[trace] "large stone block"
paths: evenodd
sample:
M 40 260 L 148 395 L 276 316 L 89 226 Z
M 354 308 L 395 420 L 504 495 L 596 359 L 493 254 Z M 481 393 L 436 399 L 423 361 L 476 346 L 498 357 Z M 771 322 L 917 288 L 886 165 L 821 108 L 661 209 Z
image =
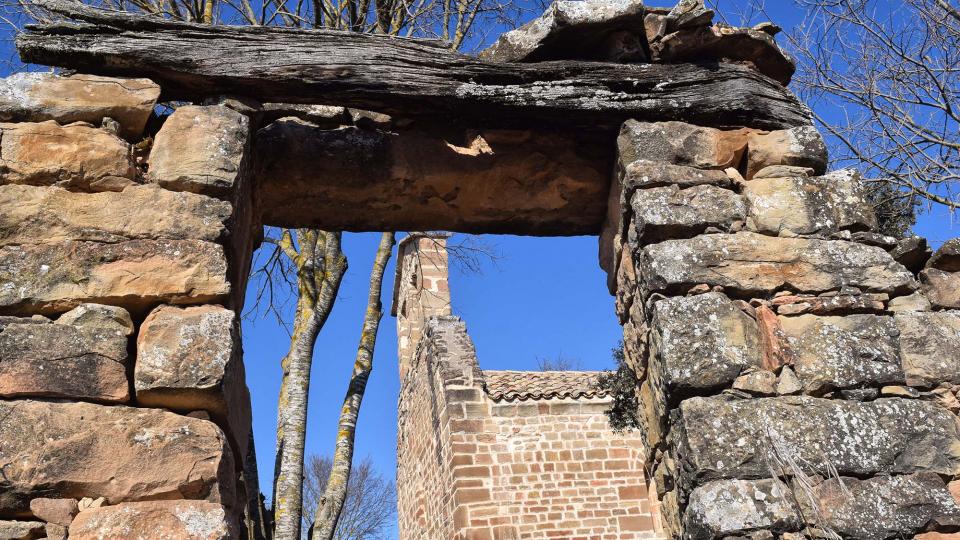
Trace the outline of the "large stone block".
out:
M 5 473 L 0 480 L 0 515 L 22 515 L 29 511 L 29 500 L 36 497 L 55 498 L 104 497 L 109 504 L 150 499 L 201 499 L 231 505 L 235 504 L 233 457 L 222 431 L 213 423 L 156 409 L 143 409 L 93 404 L 17 400 L 0 402 L 0 462 Z
M 920 272 L 919 277 L 923 293 L 934 307 L 949 309 L 960 309 L 960 272 L 948 272 L 935 268 L 929 267 Z
M 664 122 L 652 123 L 629 120 L 622 125 L 617 141 L 620 164 L 624 167 L 640 159 L 644 160 L 704 169 L 722 169 L 738 166 L 746 149 L 748 130 L 725 131 L 678 122 Z
M 558 0 L 551 4 L 541 16 L 514 30 L 502 34 L 492 46 L 478 54 L 481 59 L 497 62 L 533 62 L 557 60 L 646 61 L 643 2 L 639 0 L 598 0 L 574 1 Z
M 901 312 L 896 314 L 895 319 L 900 335 L 900 354 L 907 384 L 922 387 L 934 387 L 943 382 L 960 385 L 960 311 L 946 311 L 944 312 Z
M 874 211 L 867 201 L 858 173 L 849 169 L 814 178 L 799 177 L 754 179 L 744 185 L 744 195 L 748 204 L 749 215 L 748 228 L 766 234 L 789 236 L 800 234 L 817 234 L 828 235 L 841 230 L 870 230 L 877 227 L 877 220 Z
M 37 521 L 22 521 L 0 520 L 0 540 L 27 540 L 40 539 L 45 537 L 45 523 Z
M 668 400 L 673 401 L 674 394 L 682 395 L 727 387 L 747 368 L 761 366 L 760 334 L 756 322 L 720 293 L 708 293 L 703 295 L 666 299 L 656 303 L 653 310 L 651 341 L 650 369 L 652 381 L 662 386 Z
M 882 540 L 886 538 L 905 538 L 933 527 L 951 529 L 960 528 L 960 507 L 947 490 L 942 479 L 934 473 L 920 473 L 900 476 L 880 476 L 863 480 L 849 477 L 829 479 L 814 487 L 813 494 L 819 513 L 814 513 L 809 499 L 801 495 L 797 499 L 807 516 L 820 515 L 823 523 L 842 537 L 870 540 Z
M 748 134 L 748 143 L 746 178 L 751 180 L 755 174 L 768 166 L 782 165 L 813 168 L 815 176 L 826 173 L 828 155 L 825 143 L 816 128 L 812 126 L 801 126 L 792 129 L 767 132 L 755 131 Z
M 65 314 L 58 321 L 42 323 L 32 319 L 0 325 L 0 398 L 29 397 L 44 397 L 92 400 L 106 402 L 126 402 L 129 398 L 129 383 L 126 376 L 128 338 L 135 330 L 129 314 L 121 308 L 88 304 L 84 304 Z
M 148 179 L 168 189 L 191 192 L 223 198 L 230 198 L 235 194 L 244 178 L 249 157 L 250 126 L 248 117 L 225 106 L 190 106 L 180 107 L 169 117 L 156 135 L 149 159 Z
M 733 182 L 724 171 L 713 169 L 700 169 L 692 167 L 642 159 L 623 164 L 620 175 L 621 189 L 627 194 L 631 193 L 636 189 L 652 188 L 676 185 L 682 189 L 704 185 L 712 185 L 729 188 L 733 186 Z
M 841 475 L 904 474 L 925 471 L 954 476 L 960 472 L 960 427 L 951 412 L 932 403 L 916 400 L 892 398 L 866 402 L 824 399 L 801 396 L 738 400 L 721 397 L 688 399 L 682 403 L 671 433 L 692 482 L 700 482 L 725 478 L 760 478 L 768 476 L 775 452 L 786 453 L 797 462 L 823 468 L 828 461 Z
M 68 537 L 72 540 L 139 540 L 144 538 L 190 540 L 231 540 L 240 538 L 231 517 L 222 505 L 203 501 L 149 501 L 127 503 L 90 509 L 79 513 L 70 525 Z
M 737 223 L 742 223 L 746 213 L 744 201 L 740 196 L 732 191 L 708 185 L 702 185 L 681 190 L 676 186 L 639 190 L 635 192 L 631 200 L 631 206 L 633 210 L 633 227 L 630 233 L 630 241 L 632 245 L 641 245 L 671 238 L 691 237 L 701 233 L 711 227 L 728 232 Z
M 119 191 L 133 183 L 136 174 L 129 145 L 118 137 L 106 131 L 81 124 L 62 126 L 53 121 L 38 123 L 0 124 L 0 184 L 53 185 L 79 191 Z
M 68 241 L 92 241 L 113 243 L 131 239 L 191 239 L 211 241 L 222 241 L 227 235 L 226 224 L 231 216 L 232 208 L 229 203 L 200 195 L 169 191 L 154 185 L 131 186 L 118 193 L 111 192 L 90 194 L 70 192 L 57 188 L 11 185 L 0 186 L 0 246 L 20 244 L 24 245 Z
M 50 73 L 18 73 L 0 80 L 0 121 L 35 122 L 54 120 L 61 124 L 83 121 L 99 126 L 104 118 L 112 118 L 121 124 L 121 135 L 130 140 L 140 137 L 160 95 L 160 86 L 148 79 L 114 78 L 80 74 L 63 77 Z
M 736 28 L 725 24 L 705 27 L 684 28 L 666 35 L 651 44 L 652 55 L 658 62 L 667 63 L 723 61 L 724 62 L 742 62 L 786 86 L 789 82 L 795 70 L 794 61 L 782 51 L 772 36 L 765 32 L 747 28 Z
M 320 226 L 337 230 L 452 230 L 471 232 L 547 235 L 564 234 L 596 234 L 603 220 L 611 181 L 611 149 L 608 141 L 598 141 L 585 133 L 554 131 L 492 130 L 457 132 L 446 136 L 414 130 L 387 132 L 349 127 L 331 130 L 288 117 L 263 128 L 257 132 L 257 188 L 266 224 L 281 226 Z
M 119 243 L 79 242 L 72 241 L 42 245 L 13 245 L 0 248 L 0 313 L 38 313 L 47 314 L 67 311 L 80 304 L 89 302 L 123 306 L 132 311 L 138 311 L 157 303 L 192 304 L 225 301 L 230 292 L 224 248 L 216 244 L 200 241 L 174 240 L 133 240 Z
M 880 476 L 863 480 L 851 477 L 831 478 L 806 489 L 793 482 L 791 486 L 779 480 L 721 480 L 708 483 L 692 491 L 685 515 L 686 532 L 693 538 L 705 540 L 736 535 L 746 535 L 759 528 L 780 532 L 800 531 L 805 525 L 828 528 L 844 538 L 872 540 L 910 536 L 932 527 L 955 528 L 960 520 L 960 510 L 938 475 L 931 472 L 897 476 Z
M 943 243 L 940 247 L 927 262 L 926 267 L 933 268 L 947 272 L 960 272 L 960 238 L 954 238 Z
M 185 412 L 196 410 L 207 410 L 227 432 L 239 455 L 245 455 L 251 422 L 250 400 L 245 381 L 238 324 L 234 311 L 211 305 L 182 308 L 171 306 L 157 307 L 142 323 L 137 340 L 137 357 L 134 373 L 134 383 L 138 404 L 144 406 L 168 408 Z
M 904 374 L 901 366 L 898 340 L 899 332 L 892 316 L 858 315 L 821 317 L 812 315 L 803 315 L 796 317 L 779 317 L 780 323 L 793 354 L 795 371 L 802 383 L 805 394 L 818 395 L 840 389 L 867 387 L 878 387 L 890 384 L 903 384 Z
M 721 234 L 704 235 L 692 239 L 670 240 L 645 247 L 639 252 L 639 272 L 647 292 L 681 293 L 701 283 L 725 287 L 730 292 L 743 295 L 767 295 L 780 289 L 813 293 L 837 290 L 844 286 L 857 287 L 865 291 L 904 294 L 915 290 L 917 286 L 912 274 L 894 261 L 887 252 L 879 248 L 852 242 L 794 238 L 777 238 L 749 232 L 741 232 L 733 235 Z
M 684 517 L 685 533 L 693 540 L 709 540 L 742 534 L 759 529 L 770 529 L 778 531 L 794 531 L 802 528 L 802 521 L 798 513 L 789 487 L 781 481 L 768 480 L 723 480 L 711 482 L 697 488 L 690 494 Z

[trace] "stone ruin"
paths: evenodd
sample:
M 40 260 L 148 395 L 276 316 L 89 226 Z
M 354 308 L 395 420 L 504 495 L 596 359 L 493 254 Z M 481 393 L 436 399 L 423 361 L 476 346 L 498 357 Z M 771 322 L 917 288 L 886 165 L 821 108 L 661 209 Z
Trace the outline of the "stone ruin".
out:
M 396 300 L 401 370 L 398 485 L 402 537 L 411 539 L 624 538 L 655 535 L 687 539 L 956 538 L 960 527 L 960 243 L 952 239 L 932 255 L 923 240 L 882 237 L 856 172 L 828 172 L 825 146 L 803 106 L 785 89 L 794 67 L 774 42 L 774 24 L 745 29 L 712 23 L 713 12 L 686 0 L 670 11 L 633 2 L 558 2 L 534 22 L 504 36 L 477 60 L 427 42 L 315 31 L 219 28 L 104 12 L 62 0 L 42 0 L 43 6 L 72 20 L 32 28 L 17 39 L 23 60 L 68 68 L 85 74 L 17 74 L 0 84 L 0 538 L 259 538 L 259 498 L 238 324 L 251 257 L 264 225 L 352 230 L 439 230 L 545 235 L 595 235 L 624 335 L 626 360 L 638 376 L 641 427 L 617 437 L 600 426 L 607 397 L 590 389 L 589 374 L 521 374 L 480 370 L 462 322 L 450 315 L 444 274 L 426 275 L 418 253 L 441 257 L 441 239 L 415 234 L 404 246 Z M 312 55 L 295 66 L 255 45 L 268 34 L 277 49 L 308 43 Z M 190 101 L 163 119 L 154 112 L 158 100 Z M 536 486 L 558 478 L 571 483 L 553 491 Z

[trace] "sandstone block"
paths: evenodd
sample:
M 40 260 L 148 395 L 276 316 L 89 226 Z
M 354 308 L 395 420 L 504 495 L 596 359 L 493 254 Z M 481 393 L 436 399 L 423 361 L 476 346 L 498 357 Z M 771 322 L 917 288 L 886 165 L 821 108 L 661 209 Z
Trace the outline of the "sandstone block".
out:
M 213 305 L 182 308 L 171 306 L 157 307 L 142 323 L 137 340 L 137 358 L 134 374 L 134 383 L 138 404 L 150 407 L 161 407 L 185 412 L 200 410 L 208 411 L 229 435 L 238 455 L 245 455 L 251 422 L 250 399 L 245 382 L 238 322 L 233 311 Z
M 632 193 L 634 189 L 640 188 L 644 189 L 676 185 L 683 189 L 703 185 L 712 185 L 728 188 L 734 186 L 730 177 L 721 170 L 711 169 L 703 169 L 643 159 L 638 159 L 624 164 L 621 176 L 621 189 L 626 193 Z
M 886 538 L 907 537 L 932 527 L 955 528 L 960 525 L 960 506 L 954 501 L 940 477 L 932 473 L 919 473 L 899 476 L 880 476 L 863 480 L 856 478 L 829 479 L 814 487 L 814 496 L 824 523 L 844 538 L 854 538 L 870 540 L 881 540 Z M 812 515 L 810 501 L 803 497 L 798 497 L 806 515 Z
M 739 400 L 716 397 L 707 398 L 695 397 L 682 402 L 673 430 L 678 432 L 676 443 L 686 470 L 692 471 L 690 480 L 699 482 L 727 478 L 762 478 L 769 475 L 769 463 L 773 463 L 774 447 L 786 452 L 798 462 L 822 468 L 827 460 L 841 475 L 906 474 L 923 471 L 954 476 L 960 469 L 960 429 L 952 413 L 934 404 L 912 399 L 886 398 L 868 402 L 823 399 L 801 396 L 783 397 Z
M 236 192 L 244 175 L 249 155 L 250 126 L 248 117 L 225 106 L 191 106 L 179 107 L 166 121 L 156 136 L 149 158 L 148 180 L 169 189 L 197 193 L 227 199 Z
M 691 493 L 684 517 L 685 530 L 692 540 L 708 540 L 742 534 L 758 529 L 770 529 L 782 531 L 798 530 L 803 527 L 788 486 L 780 481 L 770 480 L 721 480 L 708 483 L 696 489 Z
M 541 16 L 514 30 L 505 33 L 490 47 L 479 54 L 479 58 L 495 62 L 534 62 L 555 60 L 646 61 L 644 27 L 644 3 L 639 0 L 619 0 L 613 1 L 597 0 L 575 1 L 558 0 L 552 3 Z
M 69 529 L 69 539 L 74 540 L 100 540 L 106 538 L 113 540 L 137 540 L 144 538 L 143 533 L 149 531 L 149 538 L 188 540 L 230 540 L 238 537 L 227 511 L 222 505 L 203 501 L 151 501 L 125 503 L 88 510 L 79 513 Z
M 888 304 L 888 310 L 892 312 L 911 311 L 929 311 L 933 308 L 930 303 L 921 292 L 916 292 L 909 295 L 897 297 L 890 300 Z
M 926 264 L 926 268 L 933 268 L 947 272 L 960 272 L 960 238 L 954 238 L 943 243 L 941 247 L 936 251 Z
M 134 183 L 135 173 L 130 146 L 116 136 L 106 131 L 82 124 L 60 125 L 53 121 L 38 123 L 0 124 L 0 184 L 53 185 L 80 191 L 118 191 Z
M 222 246 L 208 242 L 180 240 L 134 240 L 108 244 L 95 242 L 73 241 L 44 245 L 13 245 L 0 248 L 0 313 L 53 313 L 66 311 L 83 303 L 91 302 L 122 306 L 132 311 L 141 310 L 149 305 L 164 302 L 176 304 L 207 303 L 225 300 L 230 292 L 230 285 L 227 279 L 227 265 Z
M 63 125 L 80 121 L 99 126 L 104 118 L 111 118 L 120 123 L 122 136 L 128 139 L 139 138 L 160 94 L 160 87 L 148 79 L 113 78 L 90 75 L 59 76 L 51 73 L 18 73 L 0 80 L 0 122 L 39 122 L 52 119 Z
M 746 150 L 747 130 L 725 131 L 678 122 L 667 122 L 651 123 L 629 120 L 623 124 L 617 141 L 620 163 L 625 166 L 639 159 L 676 165 L 706 169 L 724 169 L 737 166 Z
M 840 230 L 869 230 L 877 227 L 877 220 L 872 208 L 867 202 L 859 174 L 854 171 L 845 170 L 814 178 L 795 177 L 755 179 L 745 184 L 744 193 L 749 209 L 748 228 L 766 234 L 789 236 L 809 234 L 829 235 Z
M 927 268 L 918 274 L 922 291 L 933 307 L 949 309 L 960 309 L 960 272 L 947 272 L 934 268 Z
M 39 539 L 45 536 L 45 525 L 43 522 L 31 521 L 16 521 L 0 520 L 0 540 L 28 540 Z
M 925 238 L 917 236 L 910 237 L 898 240 L 896 246 L 890 250 L 891 256 L 898 262 L 914 273 L 919 272 L 925 265 L 932 255 L 932 251 L 929 247 Z
M 14 185 L 3 185 L 0 191 L 0 245 L 52 243 L 66 241 L 90 241 L 114 243 L 132 239 L 193 239 L 211 241 L 223 240 L 226 236 L 226 223 L 231 218 L 232 208 L 229 203 L 200 195 L 169 191 L 154 185 L 131 186 L 118 193 L 76 193 L 54 188 Z
M 752 179 L 754 174 L 767 167 L 774 165 L 786 165 L 812 168 L 817 176 L 826 173 L 827 161 L 827 153 L 826 146 L 819 132 L 812 126 L 802 126 L 786 130 L 780 130 L 768 132 L 752 132 L 748 134 L 747 170 L 746 179 Z
M 741 232 L 733 235 L 713 234 L 682 240 L 670 240 L 644 247 L 640 252 L 638 274 L 642 277 L 646 292 L 683 292 L 700 283 L 723 287 L 740 295 L 766 295 L 781 288 L 813 293 L 837 290 L 844 286 L 856 287 L 868 292 L 903 294 L 913 291 L 917 286 L 912 274 L 898 264 L 882 249 L 851 242 L 793 238 L 777 238 L 749 232 Z
M 666 35 L 651 45 L 652 56 L 659 62 L 667 63 L 722 61 L 743 62 L 785 86 L 789 83 L 795 69 L 794 61 L 781 50 L 772 36 L 764 32 L 747 28 L 736 28 L 724 25 L 709 26 L 684 29 Z
M 806 178 L 814 175 L 814 169 L 807 167 L 801 167 L 785 165 L 772 165 L 764 168 L 754 174 L 753 180 L 757 180 L 767 178 L 793 178 L 795 177 Z
M 820 395 L 834 390 L 864 387 L 877 387 L 889 384 L 900 384 L 904 382 L 904 373 L 901 367 L 898 340 L 899 332 L 893 318 L 888 316 L 860 315 L 818 317 L 813 315 L 802 315 L 795 317 L 780 317 L 781 326 L 786 334 L 788 343 L 794 353 L 794 371 L 801 381 L 805 394 Z
M 900 333 L 900 352 L 907 385 L 923 387 L 934 387 L 943 382 L 960 384 L 960 311 L 947 311 L 943 312 L 902 312 L 896 314 L 895 321 Z
M 73 499 L 61 499 L 38 498 L 30 500 L 30 511 L 36 517 L 46 522 L 69 526 L 75 516 L 79 510 L 77 500 Z
M 690 237 L 701 233 L 710 227 L 728 231 L 737 223 L 742 223 L 746 213 L 744 201 L 739 195 L 731 191 L 708 185 L 703 185 L 681 190 L 677 186 L 640 190 L 636 191 L 631 200 L 633 212 L 633 227 L 630 233 L 630 241 L 632 245 L 642 245 L 670 238 Z
M 29 501 L 36 497 L 59 498 L 105 497 L 109 504 L 148 499 L 203 499 L 230 505 L 234 503 L 234 468 L 233 459 L 223 433 L 212 423 L 160 410 L 76 403 L 17 400 L 0 402 L 0 463 L 4 463 L 4 475 L 0 482 L 0 515 L 24 513 L 29 510 Z
M 84 304 L 67 313 L 54 323 L 38 324 L 28 319 L 26 324 L 11 323 L 0 328 L 0 398 L 27 397 L 45 397 L 94 400 L 105 402 L 126 402 L 129 398 L 129 385 L 126 374 L 128 336 L 135 330 L 129 315 L 123 308 Z
M 673 401 L 672 395 L 728 387 L 746 368 L 759 367 L 761 363 L 760 338 L 756 322 L 720 293 L 708 293 L 702 295 L 687 297 L 677 297 L 659 301 L 654 306 L 651 328 L 651 376 L 655 384 L 661 384 L 669 401 Z

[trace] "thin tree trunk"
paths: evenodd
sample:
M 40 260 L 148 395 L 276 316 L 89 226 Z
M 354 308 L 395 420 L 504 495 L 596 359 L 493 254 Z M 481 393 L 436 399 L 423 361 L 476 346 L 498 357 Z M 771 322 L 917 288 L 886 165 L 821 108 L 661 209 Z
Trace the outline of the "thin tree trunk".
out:
M 325 233 L 307 230 L 300 232 L 300 253 L 292 257 L 298 269 L 299 290 L 294 328 L 290 349 L 282 363 L 283 372 L 278 410 L 277 447 L 273 503 L 275 527 L 273 540 L 299 540 L 302 515 L 302 487 L 307 408 L 311 367 L 316 340 L 331 310 L 346 268 L 346 260 L 340 248 L 340 233 Z M 316 254 L 318 237 L 326 239 L 321 261 Z
M 382 317 L 381 295 L 384 272 L 394 244 L 394 234 L 390 232 L 382 235 L 371 274 L 368 301 L 359 345 L 352 376 L 344 399 L 339 422 L 332 467 L 325 491 L 319 502 L 313 527 L 312 540 L 332 540 L 347 494 L 347 486 L 351 470 L 357 420 L 368 379 L 372 371 L 374 350 L 380 321 Z

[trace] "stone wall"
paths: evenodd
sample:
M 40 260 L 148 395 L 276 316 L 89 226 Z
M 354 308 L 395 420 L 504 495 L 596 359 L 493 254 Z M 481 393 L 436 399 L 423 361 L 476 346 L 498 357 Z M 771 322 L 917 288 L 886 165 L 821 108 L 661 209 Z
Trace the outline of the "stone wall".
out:
M 401 538 L 414 539 L 508 540 L 554 538 L 638 539 L 658 537 L 656 504 L 650 500 L 642 461 L 643 444 L 639 433 L 613 434 L 604 415 L 611 399 L 596 389 L 597 372 L 511 372 L 481 371 L 463 322 L 454 317 L 435 317 L 430 319 L 402 387 L 399 408 L 397 484 Z
M 114 79 L 82 75 L 20 74 L 0 81 L 0 133 L 0 404 L 0 538 L 126 538 L 130 531 L 150 531 L 155 538 L 239 538 L 244 528 L 244 507 L 259 490 L 245 488 L 242 478 L 251 445 L 249 398 L 244 378 L 239 319 L 251 251 L 257 235 L 251 208 L 248 168 L 250 123 L 247 117 L 222 106 L 187 106 L 176 109 L 150 141 L 145 129 L 161 89 L 147 79 Z
M 956 295 L 960 281 L 956 240 L 946 243 L 932 258 L 922 238 L 894 239 L 873 232 L 877 224 L 857 174 L 848 170 L 826 174 L 824 145 L 813 128 L 769 133 L 750 130 L 722 131 L 685 124 L 626 122 L 618 140 L 619 163 L 600 257 L 612 275 L 618 314 L 624 326 L 626 358 L 637 374 L 647 465 L 653 471 L 667 536 L 697 539 L 840 534 L 843 538 L 883 538 L 950 533 L 960 530 L 960 427 L 957 397 L 960 320 Z

